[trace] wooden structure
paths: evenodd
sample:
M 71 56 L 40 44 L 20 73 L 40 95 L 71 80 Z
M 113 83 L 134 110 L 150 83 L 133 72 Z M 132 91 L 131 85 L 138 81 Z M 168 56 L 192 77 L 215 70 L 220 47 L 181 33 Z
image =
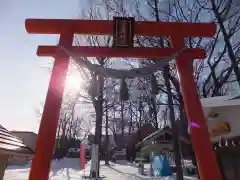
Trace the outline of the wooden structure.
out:
M 8 158 L 12 156 L 16 156 L 20 157 L 23 156 L 31 157 L 35 155 L 35 153 L 32 149 L 27 146 L 18 138 L 14 136 L 6 129 L 2 126 L 0 124 L 0 180 L 3 180 L 4 173 L 7 165 L 8 163 Z
M 173 144 L 172 129 L 168 126 L 165 127 L 156 131 L 145 138 L 140 142 L 136 145 L 136 146 L 140 152 L 140 159 L 142 158 L 146 158 L 150 160 L 151 161 L 153 157 L 153 156 L 164 155 L 169 156 L 174 150 Z M 179 138 L 179 144 L 184 145 L 182 144 L 187 144 L 187 146 L 190 142 L 187 139 L 180 135 Z M 152 175 L 152 168 L 149 169 L 150 175 Z
M 157 59 L 171 56 L 174 53 L 179 51 L 185 47 L 185 43 L 184 39 L 187 37 L 212 37 L 216 32 L 216 25 L 209 23 L 192 23 L 170 22 L 160 22 L 134 21 L 134 36 L 166 36 L 170 38 L 172 44 L 172 48 L 136 48 L 138 47 L 128 48 L 92 47 L 72 47 L 74 34 L 109 35 L 113 35 L 114 22 L 110 20 L 81 20 L 27 19 L 25 23 L 27 32 L 37 34 L 60 34 L 59 45 L 67 49 L 72 53 L 86 57 L 124 57 Z M 65 80 L 68 67 L 69 59 L 68 55 L 63 52 L 56 46 L 39 46 L 37 53 L 40 56 L 53 56 L 55 60 L 51 76 L 38 135 L 36 149 L 37 155 L 33 160 L 29 178 L 31 180 L 48 180 L 51 158 L 54 147 L 56 132 L 64 87 Z M 216 158 L 211 145 L 210 137 L 201 105 L 196 89 L 195 82 L 193 75 L 192 62 L 195 59 L 204 59 L 206 56 L 203 49 L 195 48 L 186 48 L 176 59 L 176 65 L 181 81 L 181 87 L 186 113 L 190 121 L 198 124 L 199 128 L 193 126 L 189 129 L 191 130 L 192 141 L 198 162 L 200 173 L 202 180 L 221 180 L 220 173 L 218 168 Z
M 157 131 L 148 136 L 135 146 L 138 148 L 140 147 L 141 149 L 141 154 L 149 156 L 151 152 L 154 152 L 158 154 L 164 154 L 164 153 L 173 151 L 172 138 L 172 131 L 170 127 L 168 126 L 165 127 L 165 128 L 157 130 Z M 179 141 L 182 143 L 189 144 L 189 141 L 185 138 L 181 136 L 179 136 Z

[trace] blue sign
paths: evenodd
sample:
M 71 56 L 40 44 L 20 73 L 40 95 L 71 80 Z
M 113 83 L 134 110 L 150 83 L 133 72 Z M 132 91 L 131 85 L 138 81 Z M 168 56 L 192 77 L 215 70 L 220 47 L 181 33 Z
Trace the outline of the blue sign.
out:
M 169 163 L 168 159 L 166 155 L 162 155 L 160 156 L 156 156 L 154 157 L 152 165 L 155 176 L 172 176 L 172 171 L 170 166 Z

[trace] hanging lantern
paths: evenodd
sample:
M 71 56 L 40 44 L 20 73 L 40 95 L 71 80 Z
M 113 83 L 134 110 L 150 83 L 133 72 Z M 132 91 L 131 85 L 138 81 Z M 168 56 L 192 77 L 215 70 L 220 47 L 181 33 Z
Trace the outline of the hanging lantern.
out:
M 97 78 L 97 75 L 95 74 L 94 73 L 90 82 L 90 84 L 88 89 L 88 93 L 91 97 L 95 98 L 99 97 L 100 93 L 100 89 L 99 82 Z
M 107 85 L 106 88 L 106 98 L 109 100 L 113 100 L 114 98 L 114 91 L 113 87 L 112 87 L 109 85 Z
M 141 99 L 139 102 L 139 111 L 143 110 L 143 105 Z
M 149 112 L 149 117 L 152 118 L 153 116 L 153 109 L 150 105 L 149 109 L 148 114 Z
M 136 102 L 138 101 L 139 93 L 140 95 L 139 91 L 138 91 L 135 89 L 134 88 L 131 92 L 131 93 L 130 97 L 131 101 Z
M 159 89 L 158 85 L 157 80 L 154 74 L 152 74 L 151 77 L 151 94 L 156 95 L 158 94 L 159 90 Z
M 125 101 L 129 100 L 129 94 L 127 84 L 125 80 L 126 79 L 122 79 L 121 81 L 120 90 L 120 99 L 121 101 Z

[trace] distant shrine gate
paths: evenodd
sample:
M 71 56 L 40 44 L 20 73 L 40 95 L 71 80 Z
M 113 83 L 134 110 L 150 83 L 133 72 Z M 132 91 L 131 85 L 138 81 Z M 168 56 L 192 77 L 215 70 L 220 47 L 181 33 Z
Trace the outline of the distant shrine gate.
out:
M 185 47 L 184 38 L 189 37 L 213 37 L 216 31 L 216 25 L 209 23 L 192 23 L 170 22 L 160 22 L 138 21 L 134 22 L 133 18 L 128 18 L 123 21 L 119 17 L 114 20 L 66 20 L 44 19 L 27 19 L 25 23 L 27 32 L 35 34 L 60 34 L 59 45 L 67 49 L 72 53 L 85 57 L 120 57 L 143 58 L 155 59 L 168 57 Z M 36 155 L 32 163 L 29 180 L 47 180 L 49 175 L 50 164 L 54 147 L 57 128 L 64 87 L 70 57 L 56 46 L 39 46 L 37 52 L 37 56 L 51 56 L 55 58 L 54 64 L 47 94 L 43 113 L 38 135 L 36 147 Z M 209 133 L 200 101 L 196 88 L 193 74 L 192 63 L 193 59 L 203 59 L 206 57 L 204 49 L 194 48 L 186 48 L 176 59 L 176 64 L 179 75 L 186 113 L 190 124 L 194 123 L 199 125 L 198 127 L 194 126 L 190 126 L 193 147 L 197 158 L 201 180 L 220 180 L 221 178 L 215 155 L 213 151 Z M 114 46 L 118 48 L 104 47 L 72 46 L 74 34 L 109 35 L 114 35 Z M 170 38 L 173 48 L 145 48 L 133 47 L 132 40 L 134 36 L 166 36 Z M 125 47 L 124 49 L 118 47 Z

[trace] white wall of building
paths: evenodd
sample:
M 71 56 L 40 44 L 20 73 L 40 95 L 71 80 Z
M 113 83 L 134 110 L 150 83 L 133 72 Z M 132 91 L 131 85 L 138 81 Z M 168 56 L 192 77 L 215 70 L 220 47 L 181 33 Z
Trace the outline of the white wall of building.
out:
M 12 131 L 11 133 L 16 136 L 22 140 L 24 144 L 31 148 L 31 149 L 35 151 L 36 142 L 37 136 L 37 134 L 30 132 L 13 131 Z
M 222 135 L 222 137 L 227 138 L 228 138 L 240 135 L 240 106 L 229 106 L 227 107 L 220 107 L 212 108 L 211 112 L 218 113 L 219 113 L 219 116 L 216 118 L 208 118 L 207 124 L 210 132 L 212 129 L 216 128 L 217 124 L 222 123 L 229 123 L 231 132 Z M 219 138 L 214 138 L 214 140 L 217 139 Z
M 202 99 L 201 100 L 204 112 L 206 118 L 209 131 L 210 133 L 215 127 L 216 129 L 217 124 L 222 123 L 228 123 L 230 127 L 231 132 L 224 134 L 220 135 L 224 138 L 230 138 L 236 136 L 240 136 L 240 99 L 233 99 L 232 101 L 231 97 L 225 96 L 221 96 L 223 97 L 218 97 Z M 216 118 L 210 116 L 213 114 L 216 113 L 219 115 Z M 221 137 L 219 136 L 215 138 L 213 138 L 213 140 L 217 140 Z

